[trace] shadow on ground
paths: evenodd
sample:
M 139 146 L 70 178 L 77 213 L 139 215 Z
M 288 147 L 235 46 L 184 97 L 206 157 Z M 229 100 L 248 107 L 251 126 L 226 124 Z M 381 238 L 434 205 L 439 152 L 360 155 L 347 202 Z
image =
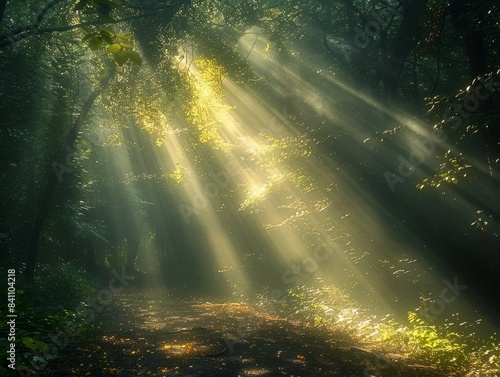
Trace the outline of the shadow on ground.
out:
M 364 377 L 377 376 L 403 376 L 436 377 L 441 375 L 432 368 L 415 365 L 406 365 L 401 361 L 389 360 L 370 352 L 351 346 L 339 334 L 328 334 L 313 328 L 265 314 L 246 304 L 226 302 L 206 301 L 189 298 L 176 298 L 172 293 L 161 290 L 147 290 L 129 289 L 116 297 L 97 317 L 95 335 L 77 338 L 66 348 L 56 360 L 52 360 L 40 375 L 47 376 L 218 376 L 285 376 L 289 377 L 322 376 Z

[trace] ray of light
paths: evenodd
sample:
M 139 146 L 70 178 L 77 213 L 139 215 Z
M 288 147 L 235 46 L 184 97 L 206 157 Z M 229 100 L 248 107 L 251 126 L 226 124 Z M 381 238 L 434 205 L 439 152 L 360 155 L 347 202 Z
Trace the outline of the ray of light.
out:
M 366 94 L 340 81 L 337 75 L 320 62 L 303 62 L 305 53 L 291 51 L 286 62 L 274 50 L 266 51 L 269 41 L 255 28 L 240 40 L 241 51 L 277 97 L 271 101 L 263 97 L 257 90 L 234 83 L 228 78 L 224 79 L 225 102 L 235 107 L 229 111 L 209 110 L 221 142 L 211 151 L 214 171 L 200 174 L 193 153 L 188 153 L 189 137 L 183 134 L 169 134 L 156 154 L 157 162 L 167 170 L 182 168 L 185 180 L 177 186 L 181 204 L 192 209 L 184 226 L 189 231 L 196 224 L 204 234 L 209 255 L 230 286 L 245 292 L 254 283 L 242 267 L 242 251 L 248 247 L 242 233 L 251 232 L 253 238 L 264 238 L 270 248 L 260 252 L 282 261 L 282 270 L 276 272 L 279 282 L 276 288 L 284 290 L 298 285 L 311 284 L 315 277 L 321 276 L 354 293 L 357 299 L 380 307 L 383 313 L 397 305 L 418 305 L 419 291 L 429 291 L 443 286 L 443 273 L 433 268 L 433 259 L 422 253 L 424 243 L 387 208 L 373 199 L 363 181 L 355 177 L 359 171 L 374 169 L 369 174 L 379 176 L 383 186 L 385 169 L 397 160 L 397 154 L 416 148 L 417 136 L 429 137 L 428 128 L 399 109 L 390 108 Z M 327 152 L 318 146 L 325 140 L 311 140 L 304 130 L 324 136 L 330 133 L 351 143 L 353 161 L 335 161 L 347 153 Z M 228 232 L 220 213 L 225 204 L 260 225 L 257 229 L 239 229 L 235 235 Z M 385 119 L 395 125 L 405 124 L 409 132 L 398 140 L 399 145 L 367 142 L 370 138 L 385 138 L 377 123 Z M 227 165 L 234 174 L 229 174 L 228 193 L 220 186 L 207 190 L 207 176 L 227 171 Z M 196 79 L 200 79 L 201 71 L 188 50 L 181 64 Z M 463 221 L 463 217 L 476 207 L 464 197 L 453 221 Z M 210 98 L 209 88 L 200 86 L 200 96 Z M 366 113 L 354 113 L 360 102 L 366 107 Z M 296 106 L 295 113 L 286 102 L 292 96 Z M 303 112 L 309 115 L 308 125 L 299 120 Z M 359 164 L 364 158 L 370 160 L 370 168 Z M 422 165 L 433 168 L 430 159 Z M 445 141 L 440 148 L 449 148 Z

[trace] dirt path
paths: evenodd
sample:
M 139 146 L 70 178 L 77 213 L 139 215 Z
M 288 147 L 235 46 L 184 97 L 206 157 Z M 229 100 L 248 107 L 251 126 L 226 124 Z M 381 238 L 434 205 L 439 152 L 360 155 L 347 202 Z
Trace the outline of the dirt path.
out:
M 360 349 L 343 345 L 339 342 L 332 344 L 332 336 L 304 327 L 299 324 L 266 315 L 245 304 L 176 298 L 166 291 L 129 289 L 117 296 L 97 318 L 96 326 L 99 330 L 93 338 L 75 340 L 56 360 L 52 360 L 41 375 L 60 376 L 219 376 L 285 376 L 289 377 L 322 376 L 363 377 L 376 376 L 438 376 L 427 368 L 402 366 Z

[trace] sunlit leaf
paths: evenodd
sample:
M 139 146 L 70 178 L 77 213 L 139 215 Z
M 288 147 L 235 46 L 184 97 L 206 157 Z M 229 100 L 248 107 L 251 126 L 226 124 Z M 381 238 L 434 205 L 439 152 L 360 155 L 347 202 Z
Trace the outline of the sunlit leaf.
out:
M 108 43 L 109 44 L 113 44 L 113 39 L 114 35 L 111 31 L 104 29 L 100 31 L 100 34 L 104 41 Z
M 127 49 L 133 49 L 134 47 L 134 45 L 126 43 L 122 43 L 120 44 L 122 48 Z
M 43 350 L 44 352 L 48 352 L 49 348 L 49 347 L 46 343 L 42 341 L 38 341 L 34 340 L 30 337 L 25 337 L 20 341 L 28 348 L 34 350 Z
M 120 50 L 123 47 L 119 44 L 118 44 L 114 43 L 116 44 L 112 44 L 107 48 L 107 52 L 112 53 L 114 53 Z

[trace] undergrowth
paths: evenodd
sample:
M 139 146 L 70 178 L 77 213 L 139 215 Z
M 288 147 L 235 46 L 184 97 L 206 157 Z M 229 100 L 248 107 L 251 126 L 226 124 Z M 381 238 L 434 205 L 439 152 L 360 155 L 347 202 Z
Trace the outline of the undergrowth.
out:
M 487 339 L 477 337 L 471 330 L 469 334 L 459 333 L 446 323 L 439 326 L 421 314 L 425 310 L 408 312 L 406 321 L 398 320 L 389 315 L 382 317 L 368 314 L 351 300 L 346 294 L 336 287 L 331 285 L 317 288 L 303 286 L 288 290 L 280 299 L 272 305 L 275 314 L 304 322 L 308 325 L 322 328 L 332 333 L 342 333 L 355 344 L 366 349 L 409 363 L 431 366 L 442 371 L 443 376 L 478 377 L 491 377 L 500 376 L 500 344 L 495 334 Z M 258 297 L 262 306 L 269 307 L 267 295 L 263 294 Z
M 15 309 L 15 332 L 11 331 L 6 321 L 0 322 L 0 348 L 6 350 L 15 349 L 15 363 L 8 362 L 7 369 L 0 365 L 0 375 L 15 375 L 19 372 L 23 375 L 29 375 L 28 368 L 32 370 L 42 370 L 51 359 L 55 358 L 69 340 L 61 336 L 69 326 L 80 326 L 82 330 L 79 335 L 84 336 L 86 330 L 85 326 L 75 313 L 74 308 L 86 297 L 90 296 L 99 285 L 99 281 L 93 276 L 69 263 L 61 262 L 52 266 L 42 265 L 38 267 L 34 285 L 28 288 L 25 282 L 16 280 Z M 7 297 L 7 286 L 0 295 Z M 3 306 L 1 316 L 6 318 L 5 308 Z M 13 371 L 9 364 L 16 366 L 17 372 Z

